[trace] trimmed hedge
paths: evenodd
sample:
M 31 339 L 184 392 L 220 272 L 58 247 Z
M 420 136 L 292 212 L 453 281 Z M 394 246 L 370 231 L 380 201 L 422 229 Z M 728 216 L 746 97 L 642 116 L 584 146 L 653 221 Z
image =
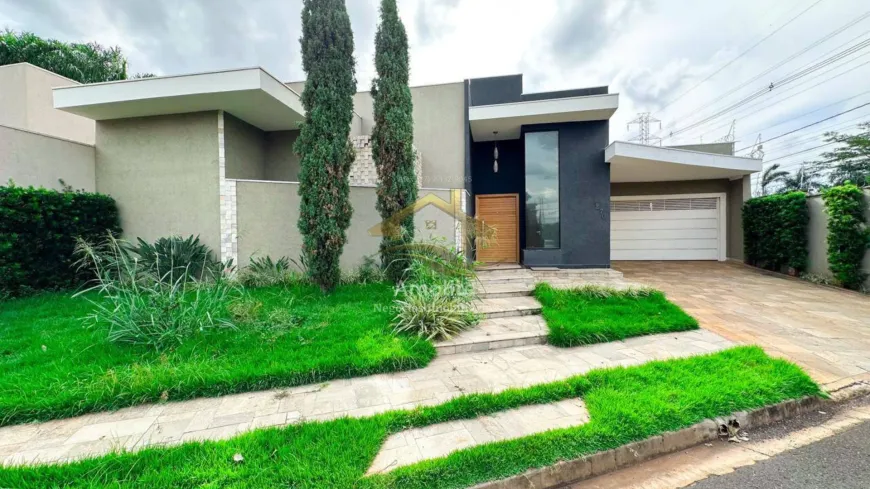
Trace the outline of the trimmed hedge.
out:
M 809 213 L 806 200 L 806 195 L 802 192 L 793 192 L 749 199 L 743 206 L 743 221 L 745 261 L 751 265 L 777 271 L 786 271 L 789 267 L 799 273 L 806 269 L 808 257 L 808 235 Z
M 835 279 L 846 288 L 859 290 L 867 278 L 867 274 L 862 269 L 862 262 L 870 242 L 870 230 L 866 226 L 865 210 L 867 207 L 862 189 L 851 183 L 823 190 L 823 197 L 828 218 L 828 262 Z
M 71 288 L 81 284 L 86 277 L 72 266 L 76 236 L 95 242 L 104 239 L 107 231 L 120 235 L 119 216 L 114 199 L 106 195 L 82 192 L 63 192 L 41 188 L 9 186 L 0 188 L 0 295 L 19 296 L 42 290 L 54 290 Z

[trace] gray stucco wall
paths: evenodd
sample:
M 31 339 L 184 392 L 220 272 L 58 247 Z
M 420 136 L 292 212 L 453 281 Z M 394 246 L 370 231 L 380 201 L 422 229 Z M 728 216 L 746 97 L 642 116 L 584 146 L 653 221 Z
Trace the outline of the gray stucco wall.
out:
M 749 176 L 745 176 L 743 179 L 732 181 L 726 179 L 681 181 L 611 183 L 611 196 L 653 195 L 694 194 L 705 193 L 726 193 L 726 257 L 743 260 L 742 204 L 750 196 Z
M 827 256 L 827 215 L 823 199 L 820 195 L 808 197 L 807 201 L 810 217 L 808 235 L 808 272 L 816 275 L 831 276 Z M 865 201 L 868 205 L 865 214 L 870 222 L 870 189 L 864 189 Z M 863 263 L 863 270 L 870 274 L 870 250 L 867 251 Z M 866 287 L 870 288 L 870 278 L 865 283 Z
M 728 155 L 734 155 L 734 142 L 724 142 L 722 143 L 708 143 L 671 146 L 667 146 L 671 148 L 709 153 Z
M 464 86 L 463 82 L 446 84 L 412 87 L 414 130 L 414 143 L 423 160 L 423 186 L 431 188 L 465 188 L 465 119 L 466 115 Z M 354 98 L 354 111 L 362 117 L 362 134 L 371 134 L 374 123 L 371 92 L 358 92 Z
M 237 179 L 264 179 L 266 174 L 265 168 L 266 164 L 266 136 L 263 131 L 225 112 L 224 121 L 224 132 L 226 167 L 226 177 Z
M 296 259 L 301 255 L 301 237 L 296 226 L 299 208 L 298 184 L 275 182 L 251 182 L 239 181 L 237 185 L 237 210 L 239 263 L 242 267 L 248 264 L 252 255 L 259 256 L 269 255 L 274 258 L 285 256 Z M 351 187 L 350 199 L 354 212 L 347 234 L 347 240 L 341 259 L 341 267 L 346 270 L 358 266 L 365 256 L 377 255 L 380 238 L 369 234 L 369 229 L 381 222 L 375 207 L 376 197 L 374 187 Z M 418 239 L 426 239 L 432 236 L 441 236 L 453 243 L 453 217 L 429 206 L 419 212 L 415 218 Z M 420 197 L 432 193 L 446 201 L 450 201 L 450 191 L 421 189 Z M 436 229 L 425 230 L 426 220 L 434 220 Z
M 0 125 L 5 125 L 90 145 L 94 144 L 95 124 L 92 120 L 62 111 L 54 109 L 52 88 L 75 85 L 79 83 L 30 64 L 26 63 L 20 63 L 0 67 Z
M 298 182 L 298 177 L 300 166 L 299 156 L 293 151 L 294 144 L 299 134 L 299 131 L 276 131 L 266 133 L 266 150 L 265 179 L 270 180 Z
M 96 137 L 96 190 L 113 196 L 118 204 L 125 236 L 129 239 L 140 237 L 150 241 L 168 235 L 199 235 L 201 240 L 216 252 L 220 250 L 218 137 L 216 112 L 197 113 L 102 121 L 97 124 Z
M 11 178 L 18 186 L 31 186 L 58 189 L 62 188 L 58 180 L 62 179 L 76 190 L 95 191 L 95 147 L 0 125 L 0 185 L 5 185 Z

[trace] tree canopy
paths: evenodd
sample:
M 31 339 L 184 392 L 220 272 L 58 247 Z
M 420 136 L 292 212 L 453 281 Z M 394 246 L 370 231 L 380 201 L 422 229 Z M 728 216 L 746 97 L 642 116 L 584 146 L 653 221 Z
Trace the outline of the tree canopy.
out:
M 845 134 L 834 132 L 825 133 L 825 141 L 829 144 L 836 144 L 835 149 L 821 154 L 822 160 L 814 163 L 817 171 L 826 173 L 829 184 L 835 186 L 842 185 L 848 181 L 860 186 L 870 185 L 870 123 L 866 122 L 858 125 L 860 132 L 856 134 Z
M 81 83 L 92 83 L 127 79 L 127 63 L 119 47 L 104 47 L 96 43 L 81 44 L 77 43 L 66 43 L 51 39 L 43 39 L 30 32 L 18 32 L 7 30 L 0 34 L 0 66 L 26 62 Z

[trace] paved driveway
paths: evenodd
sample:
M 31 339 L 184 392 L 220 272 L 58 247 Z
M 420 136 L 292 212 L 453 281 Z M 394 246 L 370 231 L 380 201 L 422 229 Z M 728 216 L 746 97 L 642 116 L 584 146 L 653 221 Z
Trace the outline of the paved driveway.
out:
M 703 327 L 735 342 L 761 345 L 769 354 L 785 357 L 800 365 L 818 382 L 830 391 L 858 381 L 870 381 L 870 297 L 823 287 L 791 279 L 768 275 L 739 264 L 718 262 L 614 262 L 613 267 L 623 272 L 626 280 L 643 283 L 664 291 L 668 297 L 698 319 Z

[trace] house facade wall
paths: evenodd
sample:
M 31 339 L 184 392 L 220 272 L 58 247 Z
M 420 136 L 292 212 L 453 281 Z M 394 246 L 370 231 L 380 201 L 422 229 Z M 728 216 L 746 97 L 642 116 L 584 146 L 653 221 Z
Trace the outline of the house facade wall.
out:
M 196 113 L 100 121 L 96 127 L 96 188 L 98 192 L 109 194 L 117 200 L 125 237 L 129 239 L 140 237 L 148 241 L 171 235 L 199 235 L 202 242 L 216 252 L 220 249 L 218 135 L 218 112 L 201 112 Z
M 270 256 L 275 259 L 285 256 L 296 260 L 302 253 L 302 238 L 296 226 L 299 215 L 298 183 L 251 181 L 236 181 L 237 220 L 238 226 L 238 262 L 242 267 L 250 263 L 251 256 Z M 350 201 L 354 211 L 350 226 L 347 231 L 347 240 L 341 258 L 341 268 L 348 271 L 361 264 L 366 256 L 377 256 L 381 237 L 370 235 L 369 230 L 381 221 L 375 207 L 376 197 L 375 188 L 353 186 L 350 192 Z M 436 239 L 452 244 L 454 237 L 454 217 L 429 205 L 415 215 L 416 238 L 421 240 Z M 450 201 L 450 190 L 420 189 L 421 198 L 430 193 L 446 201 Z
M 463 81 L 449 84 L 411 87 L 413 105 L 414 135 L 414 145 L 422 157 L 423 176 L 422 185 L 427 188 L 465 188 L 465 147 L 466 115 L 464 85 Z M 354 97 L 354 110 L 362 119 L 362 135 L 370 135 L 374 126 L 373 101 L 370 92 L 358 92 Z
M 831 276 L 827 254 L 827 230 L 828 218 L 823 200 L 820 194 L 808 197 L 807 202 L 810 216 L 808 234 L 808 272 L 820 276 Z M 864 189 L 865 202 L 868 206 L 865 210 L 865 214 L 870 223 L 870 189 Z M 870 275 L 870 248 L 865 254 L 862 269 Z M 870 288 L 870 277 L 865 283 L 866 287 Z
M 265 180 L 299 182 L 299 177 L 300 163 L 299 156 L 295 153 L 293 149 L 295 142 L 299 135 L 299 131 L 276 131 L 274 132 L 267 132 L 265 142 L 266 146 L 265 175 Z
M 20 63 L 0 67 L 0 124 L 86 144 L 93 145 L 95 141 L 95 122 L 79 116 L 54 109 L 52 88 L 75 85 L 79 83 L 30 64 Z
M 74 188 L 92 192 L 95 190 L 95 149 L 93 145 L 88 145 L 11 127 L 0 125 L 0 185 L 5 185 L 11 178 L 18 186 L 32 186 L 62 190 L 59 178 Z
M 226 177 L 238 179 L 266 179 L 266 133 L 260 129 L 249 124 L 225 112 L 224 117 L 224 127 L 226 170 Z

